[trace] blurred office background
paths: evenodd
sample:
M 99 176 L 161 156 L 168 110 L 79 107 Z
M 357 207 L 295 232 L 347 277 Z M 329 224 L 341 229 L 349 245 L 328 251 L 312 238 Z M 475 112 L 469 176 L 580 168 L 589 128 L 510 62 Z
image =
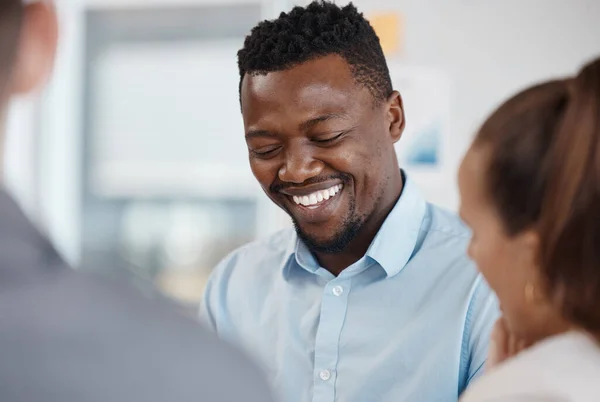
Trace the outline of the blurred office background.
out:
M 221 258 L 238 246 L 289 225 L 287 217 L 267 200 L 249 170 L 238 101 L 238 79 L 236 55 L 245 35 L 257 22 L 309 1 L 277 0 L 59 0 L 57 4 L 63 25 L 57 66 L 52 81 L 40 100 L 22 99 L 14 104 L 10 115 L 5 172 L 7 185 L 33 219 L 44 228 L 64 257 L 80 270 L 107 270 L 124 275 L 135 283 L 193 307 L 199 302 L 208 273 Z M 353 3 L 375 22 L 386 44 L 393 81 L 405 98 L 409 134 L 397 145 L 401 161 L 429 200 L 453 210 L 459 205 L 454 176 L 461 157 L 481 120 L 505 97 L 534 81 L 573 73 L 582 62 L 600 53 L 600 0 L 357 0 Z

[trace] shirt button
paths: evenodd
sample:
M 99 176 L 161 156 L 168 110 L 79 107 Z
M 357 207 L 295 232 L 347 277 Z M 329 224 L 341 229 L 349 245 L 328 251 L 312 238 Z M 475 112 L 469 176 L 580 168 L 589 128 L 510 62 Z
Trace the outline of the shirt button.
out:
M 319 374 L 320 379 L 323 381 L 327 381 L 331 378 L 331 374 L 329 370 L 322 370 Z
M 342 295 L 344 291 L 343 287 L 339 286 L 337 286 L 332 289 L 334 295 L 338 297 Z

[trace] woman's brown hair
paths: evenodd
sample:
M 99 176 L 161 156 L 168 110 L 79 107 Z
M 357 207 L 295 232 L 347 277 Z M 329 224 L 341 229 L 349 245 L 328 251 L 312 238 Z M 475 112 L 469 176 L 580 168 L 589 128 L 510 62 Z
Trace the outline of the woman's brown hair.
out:
M 504 103 L 482 126 L 473 146 L 485 146 L 489 151 L 490 157 L 486 172 L 487 193 L 497 209 L 509 235 L 515 235 L 527 229 L 538 231 L 541 240 L 540 263 L 546 294 L 560 309 L 566 319 L 595 334 L 600 334 L 600 58 L 586 65 L 576 77 L 546 82 L 527 89 Z

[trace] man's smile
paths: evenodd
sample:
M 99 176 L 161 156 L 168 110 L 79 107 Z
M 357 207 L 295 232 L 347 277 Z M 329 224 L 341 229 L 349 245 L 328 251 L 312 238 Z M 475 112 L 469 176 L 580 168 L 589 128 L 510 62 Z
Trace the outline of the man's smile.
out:
M 330 181 L 301 187 L 289 187 L 279 192 L 285 196 L 288 210 L 299 223 L 316 223 L 325 221 L 334 215 L 337 210 L 344 193 L 344 184 L 338 181 Z

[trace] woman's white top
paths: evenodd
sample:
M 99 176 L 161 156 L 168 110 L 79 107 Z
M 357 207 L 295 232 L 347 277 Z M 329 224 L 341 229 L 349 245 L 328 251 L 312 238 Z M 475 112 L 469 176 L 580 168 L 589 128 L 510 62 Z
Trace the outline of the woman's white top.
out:
M 464 393 L 460 402 L 600 402 L 600 345 L 586 334 L 579 332 L 570 332 L 547 339 L 487 372 Z

